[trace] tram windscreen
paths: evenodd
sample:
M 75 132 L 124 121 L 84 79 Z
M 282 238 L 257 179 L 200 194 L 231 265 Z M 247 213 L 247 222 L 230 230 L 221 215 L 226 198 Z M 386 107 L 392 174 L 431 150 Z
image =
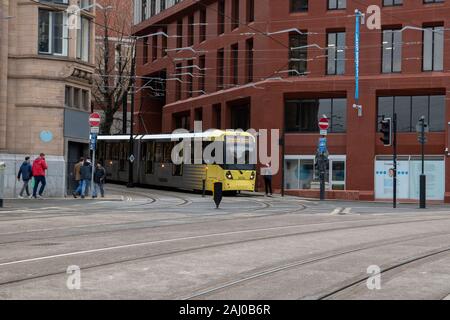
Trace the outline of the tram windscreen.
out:
M 255 145 L 250 139 L 246 137 L 247 138 L 229 139 L 231 138 L 226 139 L 224 156 L 225 164 L 222 165 L 222 168 L 226 170 L 256 170 L 256 164 L 254 160 Z

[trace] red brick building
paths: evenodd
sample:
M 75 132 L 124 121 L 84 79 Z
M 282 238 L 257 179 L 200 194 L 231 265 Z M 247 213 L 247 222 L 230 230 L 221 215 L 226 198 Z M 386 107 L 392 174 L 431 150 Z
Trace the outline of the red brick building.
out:
M 421 150 L 417 140 L 416 123 L 423 114 L 431 125 L 426 148 L 429 199 L 450 201 L 450 159 L 448 154 L 450 113 L 450 1 L 426 0 L 357 0 L 255 0 L 173 1 L 135 0 L 134 34 L 143 37 L 138 47 L 138 73 L 141 89 L 136 99 L 139 116 L 144 119 L 137 128 L 141 132 L 169 132 L 182 126 L 192 130 L 194 120 L 203 120 L 205 127 L 229 128 L 282 129 L 285 134 L 284 166 L 286 188 L 290 193 L 315 197 L 313 168 L 319 134 L 317 120 L 324 114 L 330 118 L 331 126 L 328 141 L 330 156 L 329 197 L 360 199 L 383 199 L 391 197 L 392 187 L 389 170 L 392 165 L 392 148 L 382 146 L 377 124 L 383 115 L 391 117 L 395 110 L 399 118 L 398 150 L 399 154 L 399 198 L 415 200 L 418 196 L 419 156 Z M 353 106 L 355 102 L 355 9 L 365 13 L 371 4 L 381 7 L 381 29 L 370 30 L 365 24 L 361 26 L 360 51 L 360 100 L 362 115 Z M 274 180 L 278 190 L 282 186 L 281 171 Z

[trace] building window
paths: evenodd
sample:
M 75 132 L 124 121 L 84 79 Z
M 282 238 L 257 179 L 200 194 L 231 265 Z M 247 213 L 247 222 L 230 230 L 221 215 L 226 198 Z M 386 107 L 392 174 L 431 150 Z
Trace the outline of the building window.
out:
M 424 3 L 427 3 L 425 4 L 430 3 L 441 3 L 445 1 L 446 0 L 424 0 Z
M 213 111 L 213 126 L 214 124 L 216 129 L 221 129 L 222 126 L 221 121 L 221 114 L 222 110 L 220 102 L 219 104 L 212 105 Z
M 164 57 L 167 55 L 167 51 L 166 53 L 167 47 L 167 37 L 163 35 L 162 38 L 162 39 L 161 56 Z M 164 27 L 162 31 L 167 35 L 168 33 L 167 27 Z
M 152 61 L 153 61 L 157 60 L 158 56 L 158 38 L 157 36 L 153 36 L 152 39 Z
M 327 75 L 343 75 L 345 72 L 345 32 L 333 32 L 327 34 L 327 46 L 328 50 L 327 69 Z
M 143 38 L 143 63 L 146 64 L 148 63 L 148 50 L 149 44 L 148 37 L 144 37 L 146 38 Z M 117 51 L 118 51 L 116 47 L 116 57 L 118 56 Z M 119 51 L 119 55 L 120 57 L 120 53 Z
M 308 0 L 290 0 L 290 11 L 293 12 L 304 12 L 308 11 Z
M 253 82 L 254 52 L 254 44 L 253 39 L 250 39 L 246 40 L 246 71 L 247 69 L 246 75 L 246 79 L 247 83 L 249 83 Z
M 286 132 L 315 133 L 319 133 L 318 121 L 325 115 L 330 119 L 330 133 L 346 133 L 346 114 L 347 100 L 344 98 L 331 98 L 329 99 L 313 99 L 291 100 L 286 101 L 285 114 Z
M 57 12 L 39 9 L 38 42 L 38 50 L 40 54 L 48 54 L 64 56 L 67 56 L 68 38 L 67 16 L 62 12 Z
M 192 76 L 194 71 L 193 70 L 193 60 L 189 60 L 188 63 L 187 74 L 188 72 L 187 79 L 187 95 L 188 97 L 192 97 L 193 93 L 193 85 L 194 77 Z
M 81 28 L 77 30 L 77 58 L 87 62 L 89 61 L 90 39 L 91 21 L 85 17 L 81 17 Z
M 346 9 L 346 0 L 328 0 L 328 8 L 329 10 L 333 10 Z
M 204 94 L 205 90 L 205 83 L 206 69 L 205 71 L 206 65 L 205 55 L 199 57 L 199 68 L 202 69 L 198 71 L 200 72 L 199 85 L 198 89 L 199 91 L 199 95 Z
M 175 81 L 175 100 L 177 101 L 181 100 L 181 82 L 179 81 Z M 176 66 L 176 70 L 180 70 L 182 68 L 182 64 L 177 64 Z
M 383 0 L 383 6 L 401 6 L 403 4 L 403 0 Z
M 247 16 L 247 23 L 250 23 L 254 21 L 255 17 L 254 14 L 255 16 L 254 8 L 255 10 L 255 0 L 247 0 L 247 7 L 246 5 L 247 12 L 246 10 Z
M 178 20 L 177 23 L 177 48 L 182 48 L 183 44 L 183 24 L 182 20 Z
M 444 28 L 441 26 L 436 26 L 434 27 L 429 27 L 425 28 L 423 39 L 423 71 L 443 71 L 444 41 Z
M 293 71 L 290 72 L 290 76 L 297 76 L 303 74 L 307 72 L 307 34 L 300 34 L 296 32 L 289 33 L 289 44 L 290 48 L 289 55 L 289 69 Z M 292 50 L 292 48 L 299 48 L 299 49 Z M 304 47 L 300 49 L 299 47 Z
M 222 90 L 224 86 L 224 49 L 220 49 L 217 53 L 217 90 Z
M 239 27 L 240 21 L 239 22 L 240 15 L 239 4 L 240 6 L 239 0 L 232 0 L 232 14 L 231 25 L 231 29 L 233 30 Z
M 397 30 L 383 30 L 383 41 L 382 46 L 383 50 L 382 57 L 382 72 L 384 73 L 401 72 L 402 66 L 402 33 Z
M 219 35 L 224 33 L 225 31 L 225 0 L 219 0 L 218 3 L 218 17 L 217 21 L 218 25 L 218 33 Z
M 231 68 L 230 72 L 231 76 L 231 83 L 234 85 L 238 85 L 238 61 L 239 55 L 238 48 L 238 44 L 233 44 L 231 47 L 231 55 L 230 59 L 231 64 Z
M 441 132 L 445 131 L 445 95 L 433 95 L 429 96 L 396 96 L 378 97 L 378 122 L 384 116 L 391 119 L 396 112 L 398 121 L 397 126 L 398 132 L 415 132 L 420 118 L 424 115 L 432 133 L 433 132 Z
M 200 10 L 200 16 L 199 35 L 199 41 L 202 42 L 206 40 L 206 27 L 207 13 L 205 8 L 204 8 Z
M 191 14 L 188 18 L 188 46 L 192 46 L 194 43 L 194 16 L 192 15 Z
M 289 190 L 307 190 L 311 189 L 314 183 L 318 184 L 319 178 L 318 174 L 315 168 L 315 155 L 300 156 L 290 155 L 285 158 L 285 187 Z M 346 156 L 333 155 L 329 157 L 329 170 L 326 175 L 325 180 L 328 185 L 328 190 L 346 190 Z

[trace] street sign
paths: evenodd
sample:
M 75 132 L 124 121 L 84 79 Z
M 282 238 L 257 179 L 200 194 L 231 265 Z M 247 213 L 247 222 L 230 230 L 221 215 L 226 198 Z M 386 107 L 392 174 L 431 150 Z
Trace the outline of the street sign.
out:
M 129 157 L 129 161 L 132 163 L 136 160 L 134 155 L 133 154 Z
M 98 134 L 100 130 L 100 127 L 91 127 L 91 131 L 90 129 L 91 134 Z
M 97 136 L 98 138 L 97 134 L 93 133 L 92 132 L 90 139 L 90 150 L 94 151 L 95 149 L 96 151 L 97 140 Z
M 320 135 L 325 136 L 329 135 L 328 134 L 328 130 L 320 130 Z
M 91 127 L 98 127 L 100 126 L 101 118 L 100 114 L 96 113 L 92 113 L 89 118 L 89 123 Z
M 319 153 L 321 153 L 322 154 L 327 152 L 327 139 L 325 138 L 320 138 L 319 141 L 319 145 L 318 149 Z
M 319 121 L 319 128 L 322 130 L 328 130 L 329 128 L 329 120 L 326 118 L 321 118 Z

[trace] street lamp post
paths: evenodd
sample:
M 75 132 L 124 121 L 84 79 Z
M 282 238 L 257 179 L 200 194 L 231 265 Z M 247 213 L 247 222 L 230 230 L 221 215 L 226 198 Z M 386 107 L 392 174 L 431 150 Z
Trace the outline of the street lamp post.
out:
M 136 62 L 137 40 L 135 40 L 134 46 L 132 49 L 131 74 L 130 85 L 131 94 L 130 113 L 131 113 L 130 117 L 131 123 L 130 128 L 129 151 L 129 160 L 128 158 L 129 166 L 129 177 L 127 187 L 130 188 L 134 188 L 134 158 L 134 121 L 135 99 L 135 90 Z

